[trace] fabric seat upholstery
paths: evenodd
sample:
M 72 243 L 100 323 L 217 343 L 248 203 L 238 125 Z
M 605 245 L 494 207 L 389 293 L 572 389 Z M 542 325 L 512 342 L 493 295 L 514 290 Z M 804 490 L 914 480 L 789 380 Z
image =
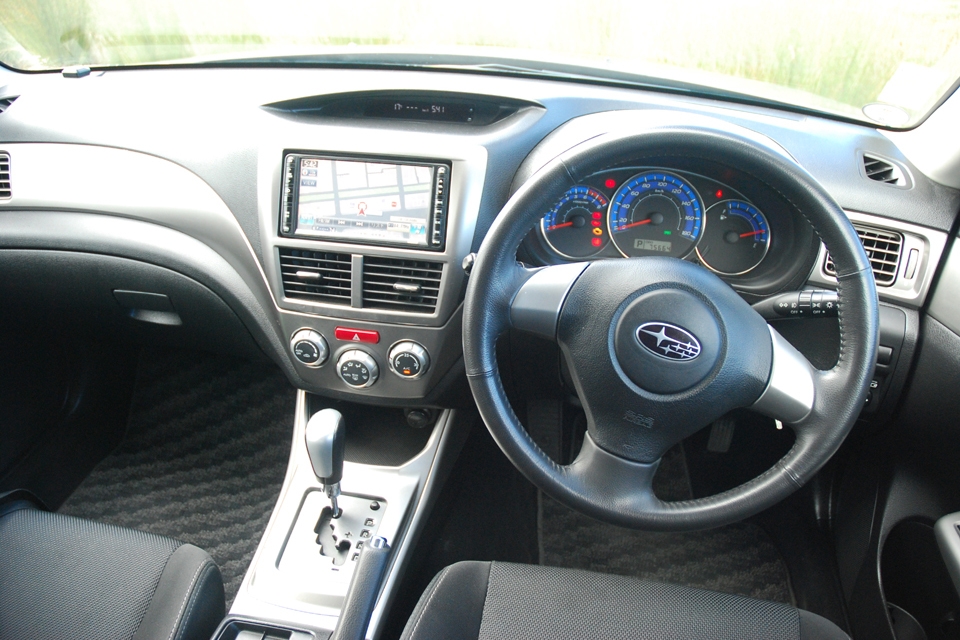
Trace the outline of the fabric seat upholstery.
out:
M 23 507 L 0 515 L 0 638 L 93 638 L 185 640 L 209 639 L 224 615 L 224 590 L 219 568 L 204 550 L 161 536 Z
M 670 584 L 646 581 L 629 577 L 549 567 L 503 563 L 463 562 L 445 568 L 427 588 L 406 626 L 401 640 L 549 639 L 553 640 L 586 638 L 648 640 L 768 640 L 849 639 L 838 627 L 820 616 L 782 604 Z

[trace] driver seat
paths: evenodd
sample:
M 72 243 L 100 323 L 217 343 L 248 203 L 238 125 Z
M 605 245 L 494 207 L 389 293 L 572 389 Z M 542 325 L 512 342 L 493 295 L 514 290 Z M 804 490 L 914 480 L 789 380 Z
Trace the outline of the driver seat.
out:
M 556 639 L 705 640 L 838 639 L 849 640 L 848 636 L 831 622 L 815 614 L 784 604 L 676 585 L 647 581 L 623 576 L 541 566 L 491 562 L 460 562 L 442 570 L 426 589 L 405 628 L 400 640 Z

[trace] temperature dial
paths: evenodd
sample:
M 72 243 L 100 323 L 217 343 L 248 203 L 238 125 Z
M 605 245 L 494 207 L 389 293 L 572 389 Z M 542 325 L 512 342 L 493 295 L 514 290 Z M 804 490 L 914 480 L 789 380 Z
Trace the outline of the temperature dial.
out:
M 337 361 L 337 375 L 348 385 L 355 388 L 367 388 L 371 386 L 378 380 L 379 368 L 372 355 L 357 349 L 352 349 L 343 353 Z
M 406 379 L 416 379 L 421 377 L 429 367 L 430 362 L 428 353 L 422 345 L 411 341 L 402 341 L 393 346 L 390 350 L 388 356 L 388 364 L 391 371 L 400 377 Z
M 319 333 L 310 329 L 301 329 L 294 333 L 290 342 L 290 348 L 297 360 L 308 367 L 315 368 L 319 367 L 325 363 L 329 353 L 328 346 L 323 336 Z

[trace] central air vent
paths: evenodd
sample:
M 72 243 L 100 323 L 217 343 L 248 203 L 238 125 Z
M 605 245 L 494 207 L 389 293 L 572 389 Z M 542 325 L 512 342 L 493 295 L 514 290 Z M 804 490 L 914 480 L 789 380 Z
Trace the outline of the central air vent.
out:
M 364 258 L 363 275 L 363 308 L 372 308 L 421 313 L 433 313 L 436 307 L 439 294 L 443 263 L 369 256 Z
M 2 113 L 20 96 L 9 96 L 7 97 L 0 98 L 0 113 Z
M 350 306 L 351 302 L 351 255 L 328 252 L 281 248 L 279 250 L 282 282 L 285 297 L 294 299 Z
M 12 193 L 10 167 L 10 155 L 4 152 L 0 152 L 0 199 L 8 199 L 12 197 Z
M 876 228 L 854 225 L 871 265 L 878 286 L 891 286 L 895 281 L 897 276 L 903 238 L 901 234 L 892 231 L 882 230 Z M 836 269 L 828 252 L 824 266 L 824 271 L 829 275 L 836 277 Z
M 868 179 L 890 185 L 904 187 L 908 185 L 903 170 L 897 165 L 885 159 L 870 154 L 864 153 L 862 157 L 863 161 L 863 168 Z

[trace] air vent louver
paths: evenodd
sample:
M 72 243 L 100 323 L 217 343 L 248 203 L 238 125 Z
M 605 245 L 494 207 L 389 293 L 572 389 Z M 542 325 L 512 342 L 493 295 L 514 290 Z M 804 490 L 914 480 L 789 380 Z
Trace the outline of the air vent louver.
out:
M 873 155 L 864 153 L 862 158 L 864 170 L 868 179 L 886 184 L 897 186 L 906 186 L 907 183 L 903 172 L 900 167 L 893 163 Z
M 328 252 L 281 248 L 279 252 L 284 295 L 289 298 L 349 306 L 351 302 L 351 255 Z
M 363 277 L 363 307 L 422 313 L 433 313 L 436 308 L 439 292 L 442 273 L 442 264 L 434 262 L 368 256 L 364 258 Z
M 895 232 L 857 225 L 854 225 L 862 243 L 870 263 L 878 286 L 891 286 L 895 281 L 897 276 L 903 239 L 901 235 Z M 828 252 L 824 266 L 824 273 L 836 277 L 836 269 Z
M 10 167 L 10 156 L 6 153 L 0 152 L 0 199 L 8 199 L 12 197 L 12 193 Z
M 8 96 L 6 97 L 0 98 L 0 113 L 2 113 L 20 96 Z

